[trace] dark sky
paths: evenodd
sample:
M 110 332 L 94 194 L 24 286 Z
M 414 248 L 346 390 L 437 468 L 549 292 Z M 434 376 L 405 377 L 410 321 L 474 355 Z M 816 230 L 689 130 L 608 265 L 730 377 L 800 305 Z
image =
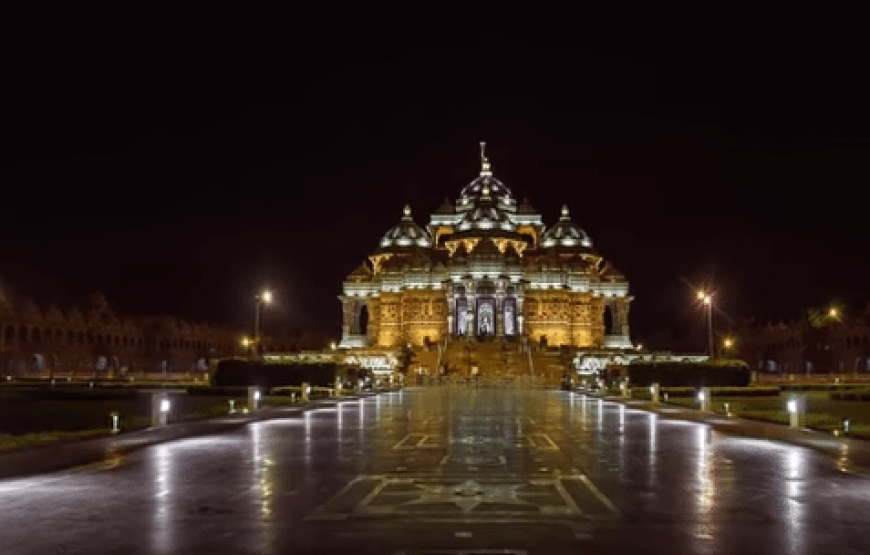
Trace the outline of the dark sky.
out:
M 867 190 L 870 179 L 870 79 L 865 32 L 586 32 L 576 34 L 328 31 L 192 32 L 187 28 L 107 30 L 96 24 L 67 33 L 42 33 L 19 45 L 3 88 L 12 91 L 3 127 L 12 143 L 4 155 L 0 284 L 9 295 L 67 307 L 100 289 L 120 312 L 176 314 L 191 319 L 248 327 L 257 287 L 273 286 L 280 301 L 270 314 L 273 323 L 338 334 L 341 279 L 368 255 L 408 202 L 421 224 L 445 197 L 452 199 L 479 172 L 478 141 L 487 140 L 495 173 L 520 199 L 527 197 L 551 225 L 564 202 L 595 244 L 632 281 L 634 338 L 660 348 L 703 348 L 703 316 L 692 303 L 692 284 L 709 283 L 718 293 L 721 310 L 734 320 L 794 318 L 805 308 L 837 300 L 857 309 L 868 303 Z

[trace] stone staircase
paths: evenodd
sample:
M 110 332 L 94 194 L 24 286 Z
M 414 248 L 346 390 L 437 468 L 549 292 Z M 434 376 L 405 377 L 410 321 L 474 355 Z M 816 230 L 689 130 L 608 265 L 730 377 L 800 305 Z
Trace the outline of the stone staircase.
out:
M 559 383 L 565 370 L 565 366 L 559 352 L 543 350 L 533 350 L 531 354 L 532 362 L 535 375 L 546 383 Z
M 443 361 L 450 369 L 452 375 L 466 377 L 471 376 L 471 367 L 477 367 L 479 377 L 483 379 L 508 380 L 529 375 L 528 355 L 524 352 L 519 352 L 517 343 L 512 343 L 496 341 L 488 342 L 476 342 L 454 341 L 447 346 L 444 354 Z

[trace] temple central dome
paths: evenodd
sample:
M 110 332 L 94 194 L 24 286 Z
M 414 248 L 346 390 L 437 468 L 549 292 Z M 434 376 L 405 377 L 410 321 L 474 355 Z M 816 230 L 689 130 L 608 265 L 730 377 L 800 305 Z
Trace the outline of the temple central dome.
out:
M 627 279 L 609 265 L 602 267 L 603 258 L 594 251 L 589 236 L 571 220 L 567 206 L 551 228 L 544 224 L 542 216 L 527 200 L 518 205 L 510 189 L 495 177 L 482 143 L 480 175 L 463 188 L 455 205 L 446 200 L 432 213 L 425 228 L 415 223 L 407 206 L 401 221 L 384 235 L 378 248 L 369 258 L 369 262 L 346 278 L 341 298 L 343 320 L 341 348 L 395 348 L 412 346 L 429 347 L 435 342 L 482 338 L 592 349 L 631 349 L 627 316 L 630 299 Z

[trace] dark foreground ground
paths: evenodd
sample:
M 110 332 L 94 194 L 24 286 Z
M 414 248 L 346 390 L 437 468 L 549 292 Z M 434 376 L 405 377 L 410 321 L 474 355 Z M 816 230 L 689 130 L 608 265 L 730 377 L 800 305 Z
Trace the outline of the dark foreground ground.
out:
M 0 482 L 0 550 L 3 554 L 150 553 L 664 553 L 865 554 L 870 552 L 870 478 L 840 471 L 836 461 L 800 447 L 722 435 L 705 425 L 664 419 L 656 415 L 570 393 L 539 390 L 433 387 L 388 394 L 305 413 L 302 417 L 256 423 L 232 432 L 156 445 L 109 464 L 45 476 Z

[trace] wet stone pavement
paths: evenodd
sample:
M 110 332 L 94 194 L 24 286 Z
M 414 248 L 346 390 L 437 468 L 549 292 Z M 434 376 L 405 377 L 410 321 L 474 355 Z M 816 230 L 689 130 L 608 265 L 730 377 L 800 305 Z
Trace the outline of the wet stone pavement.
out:
M 568 392 L 516 389 L 433 387 L 394 392 L 308 412 L 300 417 L 260 422 L 230 432 L 156 445 L 119 460 L 39 477 L 0 481 L 0 551 L 4 554 L 145 553 L 384 553 L 388 554 L 497 553 L 664 553 L 865 554 L 870 552 L 870 478 L 838 470 L 837 462 L 805 448 L 720 434 L 705 425 L 659 418 L 654 414 Z

